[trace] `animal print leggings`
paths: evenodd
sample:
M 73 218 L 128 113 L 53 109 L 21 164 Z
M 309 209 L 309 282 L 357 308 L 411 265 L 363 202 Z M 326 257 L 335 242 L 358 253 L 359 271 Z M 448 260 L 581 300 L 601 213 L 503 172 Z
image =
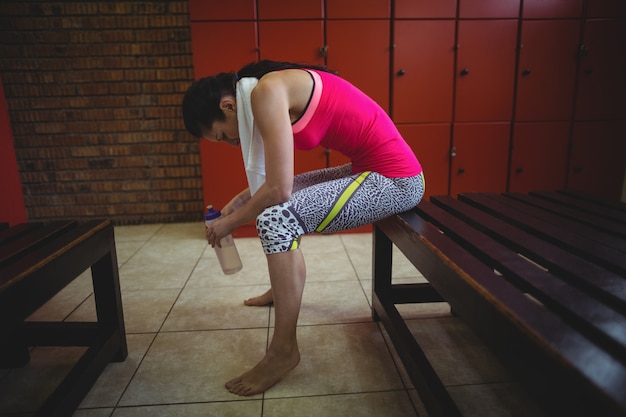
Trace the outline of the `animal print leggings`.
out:
M 387 178 L 375 172 L 368 171 L 353 175 L 351 171 L 351 164 L 323 169 L 297 175 L 294 179 L 293 194 L 288 202 L 266 208 L 257 218 L 256 226 L 265 254 L 271 254 L 298 249 L 301 235 L 313 233 L 330 233 L 358 227 L 375 222 L 384 218 L 410 209 L 417 205 L 423 196 L 425 186 L 423 174 L 405 178 Z

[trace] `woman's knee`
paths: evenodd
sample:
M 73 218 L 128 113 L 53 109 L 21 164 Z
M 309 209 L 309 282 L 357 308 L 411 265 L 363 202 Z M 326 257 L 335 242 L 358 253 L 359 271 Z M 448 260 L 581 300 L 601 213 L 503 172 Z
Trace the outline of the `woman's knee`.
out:
M 265 253 L 267 254 L 283 252 L 299 248 L 299 241 L 304 231 L 297 216 L 291 209 L 287 202 L 279 205 L 268 207 L 257 217 L 256 222 L 257 231 Z

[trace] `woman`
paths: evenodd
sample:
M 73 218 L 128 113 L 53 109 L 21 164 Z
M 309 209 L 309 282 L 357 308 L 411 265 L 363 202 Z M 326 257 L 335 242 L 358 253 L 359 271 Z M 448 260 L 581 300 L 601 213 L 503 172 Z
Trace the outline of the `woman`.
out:
M 195 137 L 240 146 L 237 104 L 243 100 L 236 93 L 237 82 L 245 77 L 254 77 L 259 80 L 249 97 L 256 127 L 261 135 L 265 158 L 265 182 L 252 194 L 248 188 L 236 196 L 222 209 L 225 216 L 207 229 L 207 240 L 212 246 L 219 245 L 221 238 L 254 219 L 267 259 L 272 289 L 261 296 L 247 301 L 247 305 L 261 305 L 273 302 L 275 307 L 275 329 L 271 343 L 264 358 L 252 369 L 226 383 L 226 388 L 236 395 L 253 395 L 264 392 L 280 380 L 301 361 L 295 333 L 306 275 L 303 256 L 297 246 L 302 234 L 340 231 L 361 226 L 409 209 L 418 204 L 424 192 L 422 169 L 417 159 L 388 116 L 375 102 L 348 82 L 324 69 L 270 61 L 261 61 L 244 67 L 237 74 L 223 73 L 194 82 L 183 99 L 183 111 L 186 127 Z M 338 151 L 350 158 L 351 164 L 294 176 L 294 149 L 313 149 L 319 145 Z

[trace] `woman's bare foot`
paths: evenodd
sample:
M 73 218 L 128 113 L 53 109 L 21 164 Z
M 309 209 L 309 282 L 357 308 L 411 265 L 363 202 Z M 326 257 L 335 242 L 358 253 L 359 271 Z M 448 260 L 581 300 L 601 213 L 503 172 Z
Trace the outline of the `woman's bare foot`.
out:
M 250 396 L 262 393 L 277 383 L 291 370 L 297 366 L 300 360 L 299 352 L 296 347 L 296 351 L 286 355 L 280 355 L 274 354 L 268 351 L 265 357 L 252 369 L 238 377 L 227 382 L 225 386 L 231 393 L 243 396 Z
M 273 303 L 273 295 L 271 287 L 268 291 L 263 294 L 259 296 L 250 298 L 244 301 L 244 304 L 248 306 L 265 306 L 269 305 Z

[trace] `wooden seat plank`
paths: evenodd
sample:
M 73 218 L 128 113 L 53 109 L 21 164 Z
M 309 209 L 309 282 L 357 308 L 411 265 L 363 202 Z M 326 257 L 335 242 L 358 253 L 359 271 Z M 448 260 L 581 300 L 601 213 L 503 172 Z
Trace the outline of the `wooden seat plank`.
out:
M 591 339 L 604 346 L 606 350 L 617 353 L 626 358 L 626 317 L 578 288 L 531 263 L 519 256 L 517 252 L 490 237 L 444 209 L 432 204 L 422 204 L 419 209 L 420 213 L 477 258 L 501 273 L 504 279 L 508 280 L 521 290 L 530 294 L 551 310 Z
M 513 365 L 530 388 L 549 406 L 561 413 L 578 416 L 596 414 L 606 416 L 623 416 L 626 409 L 626 393 L 622 388 L 626 383 L 626 371 L 624 363 L 615 356 L 603 350 L 573 328 L 559 316 L 529 298 L 518 288 L 495 273 L 492 268 L 462 247 L 418 213 L 429 204 L 422 202 L 417 210 L 408 212 L 377 222 L 374 234 L 381 230 L 388 236 L 423 274 L 459 315 L 466 322 L 493 348 Z
M 62 222 L 55 222 L 30 229 L 28 229 L 28 233 L 15 234 L 10 240 L 4 242 L 0 247 L 0 267 L 12 261 L 17 258 L 25 256 L 31 251 L 35 250 L 40 246 L 50 241 L 50 239 L 62 234 L 66 230 L 74 226 L 77 222 L 71 222 L 64 221 Z
M 626 212 L 624 212 L 600 205 L 592 201 L 583 201 L 566 195 L 553 192 L 540 191 L 529 192 L 529 195 L 539 197 L 565 206 L 571 208 L 575 208 L 582 211 L 618 222 L 626 226 Z
M 552 224 L 560 228 L 577 234 L 586 238 L 618 250 L 626 254 L 626 240 L 585 223 L 577 222 L 576 220 L 564 217 L 552 212 L 533 205 L 528 204 L 522 200 L 511 198 L 507 196 L 490 193 L 484 193 L 483 196 L 508 206 L 544 221 Z
M 467 193 L 458 196 L 459 200 L 467 203 L 475 207 L 499 218 L 519 228 L 567 250 L 612 271 L 622 275 L 626 275 L 626 253 L 606 245 L 601 240 L 593 241 L 578 234 L 572 229 L 563 227 L 552 222 L 536 218 L 527 211 L 523 211 L 505 204 L 495 199 L 483 194 Z
M 554 274 L 591 293 L 596 297 L 611 305 L 623 313 L 626 312 L 626 288 L 623 277 L 602 268 L 586 260 L 576 256 L 550 243 L 536 237 L 503 221 L 448 196 L 430 198 L 434 203 L 444 208 L 485 233 L 536 263 L 548 269 Z
M 575 198 L 580 200 L 593 202 L 597 204 L 612 208 L 620 211 L 626 213 L 626 202 L 608 200 L 595 197 L 583 192 L 578 191 L 570 189 L 562 189 L 556 191 L 559 193 L 564 194 Z
M 626 238 L 626 228 L 621 223 L 597 217 L 579 210 L 568 208 L 562 205 L 539 198 L 519 193 L 504 193 L 505 196 L 518 200 L 554 213 L 558 215 L 563 216 L 599 229 L 607 233 L 618 236 L 621 239 Z

